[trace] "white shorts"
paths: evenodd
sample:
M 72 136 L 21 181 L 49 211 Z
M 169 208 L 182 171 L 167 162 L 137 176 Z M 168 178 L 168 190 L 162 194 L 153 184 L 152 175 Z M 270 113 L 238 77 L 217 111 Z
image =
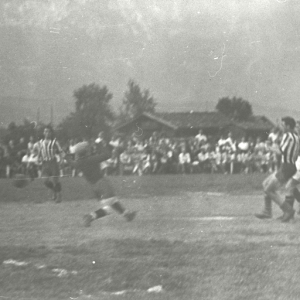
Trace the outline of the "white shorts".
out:
M 300 156 L 298 156 L 298 158 L 295 164 L 296 165 L 297 171 L 293 177 L 292 178 L 300 183 Z

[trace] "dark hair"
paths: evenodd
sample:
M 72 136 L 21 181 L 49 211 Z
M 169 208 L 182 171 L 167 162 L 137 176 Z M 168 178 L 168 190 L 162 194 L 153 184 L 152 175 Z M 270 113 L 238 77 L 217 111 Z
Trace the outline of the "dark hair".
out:
M 295 120 L 291 117 L 287 117 L 289 116 L 285 117 L 281 119 L 282 121 L 283 122 L 287 125 L 292 129 L 294 129 L 296 125 L 296 124 Z

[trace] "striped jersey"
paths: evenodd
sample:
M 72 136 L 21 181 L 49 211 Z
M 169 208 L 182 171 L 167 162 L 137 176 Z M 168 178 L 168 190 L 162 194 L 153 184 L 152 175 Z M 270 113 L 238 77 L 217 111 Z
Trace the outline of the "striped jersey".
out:
M 281 159 L 283 163 L 288 163 L 295 164 L 296 161 L 298 157 L 300 149 L 300 142 L 299 137 L 296 133 L 292 132 L 288 132 L 283 135 L 280 145 L 280 150 L 282 155 L 282 159 Z
M 57 140 L 55 139 L 47 140 L 49 139 L 43 139 L 39 141 L 39 159 L 41 159 L 43 161 L 48 161 L 56 159 L 56 155 L 62 153 L 62 149 L 59 144 Z

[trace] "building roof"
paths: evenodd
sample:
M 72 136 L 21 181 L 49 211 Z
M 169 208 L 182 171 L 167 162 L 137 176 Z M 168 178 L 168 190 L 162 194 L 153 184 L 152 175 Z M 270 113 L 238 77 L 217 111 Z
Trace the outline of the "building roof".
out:
M 221 113 L 215 111 L 209 112 L 196 112 L 193 111 L 189 112 L 172 112 L 150 113 L 143 113 L 135 118 L 114 128 L 117 130 L 126 126 L 136 121 L 143 116 L 160 123 L 166 126 L 175 130 L 181 128 L 194 128 L 198 129 L 203 128 L 203 129 L 210 128 L 223 128 L 229 125 L 233 125 L 237 126 L 246 130 L 269 130 L 274 127 L 274 124 L 264 116 L 252 116 L 248 121 L 242 122 L 235 121 L 231 120 L 227 117 Z
M 156 116 L 169 122 L 175 125 L 179 128 L 219 128 L 227 126 L 231 123 L 230 119 L 218 112 L 196 112 L 193 111 L 189 112 L 175 112 L 167 113 L 168 112 L 161 113 L 155 113 Z
M 268 130 L 272 129 L 275 125 L 268 119 L 264 116 L 252 116 L 248 121 L 240 122 L 234 122 L 235 125 L 242 128 L 246 130 Z
M 145 116 L 150 119 L 165 125 L 166 126 L 176 130 L 177 128 L 177 126 L 176 125 L 172 123 L 167 121 L 164 119 L 160 117 L 156 114 L 152 114 L 144 112 L 145 113 L 143 113 L 136 117 L 131 120 L 128 121 L 115 127 L 114 130 L 119 130 L 117 129 L 123 128 L 132 123 L 135 122 L 143 116 Z

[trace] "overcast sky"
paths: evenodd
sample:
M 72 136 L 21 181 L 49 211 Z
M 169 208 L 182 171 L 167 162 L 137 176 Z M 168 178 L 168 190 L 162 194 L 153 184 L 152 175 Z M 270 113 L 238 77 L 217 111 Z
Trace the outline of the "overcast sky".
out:
M 226 96 L 237 96 L 248 100 L 253 106 L 255 114 L 265 114 L 274 119 L 281 114 L 300 115 L 299 86 L 300 70 L 300 3 L 296 0 L 115 0 L 0 0 L 0 86 L 1 96 L 10 96 L 36 99 L 36 104 L 42 107 L 51 100 L 59 112 L 69 113 L 74 108 L 72 96 L 74 89 L 93 82 L 107 86 L 114 96 L 112 103 L 115 109 L 119 106 L 129 78 L 134 79 L 143 89 L 147 87 L 158 103 L 157 109 L 165 111 L 213 110 L 219 98 Z

